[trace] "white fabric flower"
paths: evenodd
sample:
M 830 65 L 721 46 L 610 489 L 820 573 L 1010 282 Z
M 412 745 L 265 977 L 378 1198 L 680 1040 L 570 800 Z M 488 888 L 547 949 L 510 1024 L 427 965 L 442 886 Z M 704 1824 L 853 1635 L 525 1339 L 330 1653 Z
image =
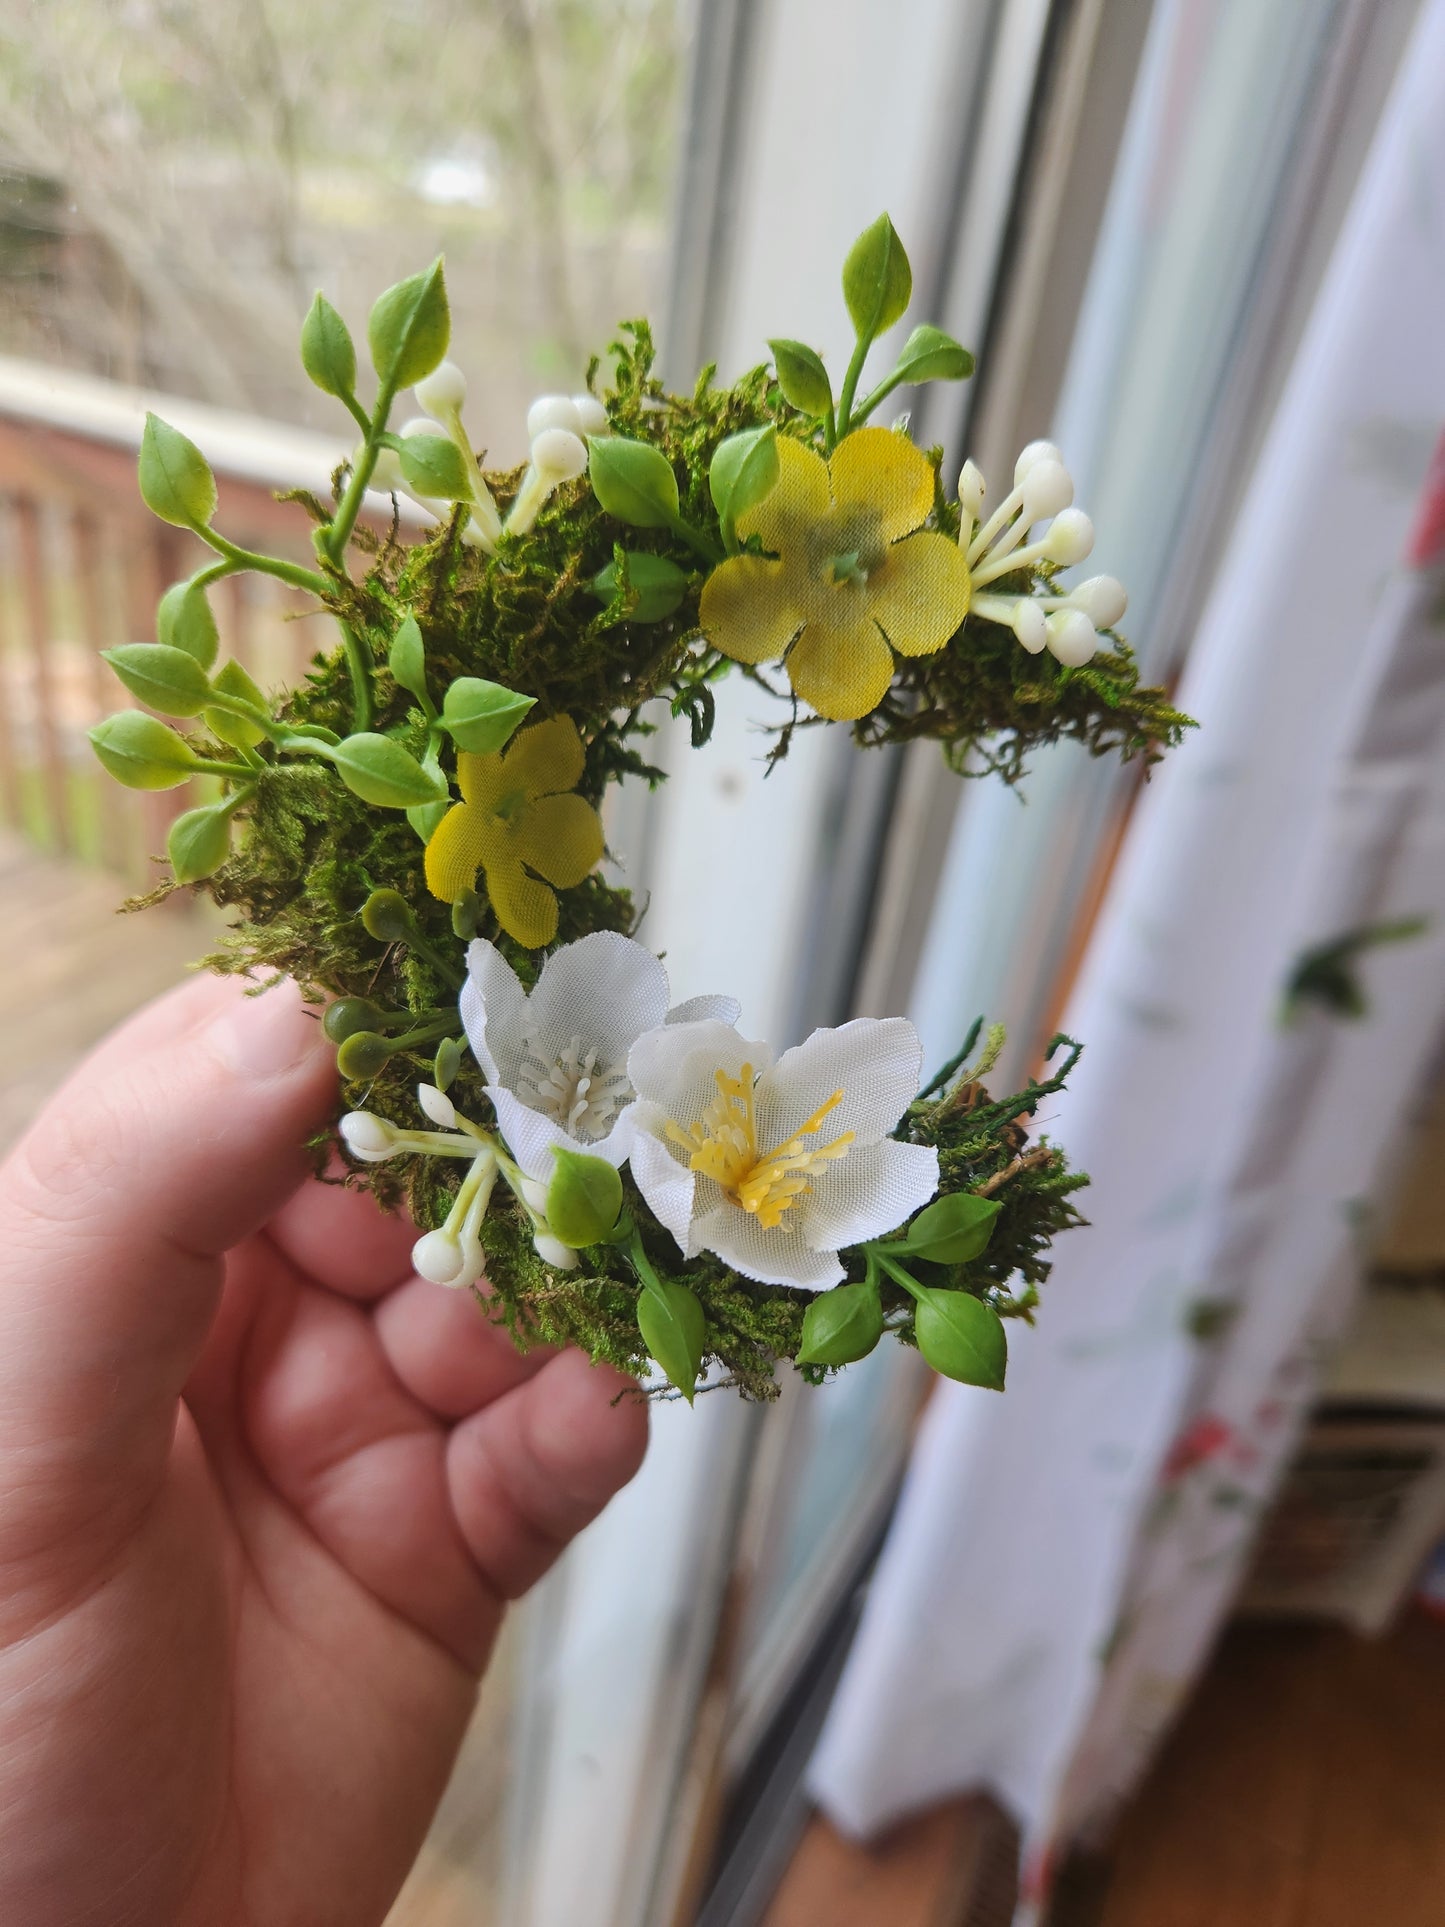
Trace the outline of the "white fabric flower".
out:
M 529 997 L 498 949 L 485 939 L 475 939 L 468 950 L 468 978 L 459 998 L 462 1021 L 512 1157 L 528 1177 L 544 1185 L 552 1178 L 554 1149 L 563 1145 L 621 1166 L 628 1156 L 633 1092 L 627 1072 L 628 1052 L 642 1034 L 661 1026 L 712 1018 L 729 1025 L 739 1016 L 735 999 L 703 996 L 668 1010 L 668 978 L 660 961 L 646 948 L 616 932 L 595 932 L 550 954 Z
M 911 1023 L 894 1018 L 856 1020 L 836 1029 L 820 1029 L 773 1063 L 771 1050 L 718 1021 L 678 1024 L 643 1035 L 630 1052 L 627 1072 L 638 1097 L 632 1115 L 631 1173 L 654 1215 L 674 1236 L 685 1258 L 710 1249 L 741 1273 L 760 1282 L 823 1290 L 844 1279 L 837 1250 L 890 1232 L 935 1194 L 939 1176 L 936 1150 L 897 1141 L 888 1135 L 917 1093 L 922 1049 Z

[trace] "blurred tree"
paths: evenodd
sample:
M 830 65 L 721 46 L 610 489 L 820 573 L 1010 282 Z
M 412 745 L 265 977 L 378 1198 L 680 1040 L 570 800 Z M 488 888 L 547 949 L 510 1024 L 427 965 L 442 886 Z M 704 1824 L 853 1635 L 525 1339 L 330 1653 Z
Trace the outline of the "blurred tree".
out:
M 579 372 L 583 346 L 603 338 L 619 310 L 645 300 L 665 224 L 676 116 L 680 0 L 254 0 L 0 0 L 0 348 L 55 359 L 232 405 L 308 419 L 316 403 L 295 362 L 297 320 L 318 283 L 358 318 L 377 289 L 446 246 L 463 358 L 509 393 Z

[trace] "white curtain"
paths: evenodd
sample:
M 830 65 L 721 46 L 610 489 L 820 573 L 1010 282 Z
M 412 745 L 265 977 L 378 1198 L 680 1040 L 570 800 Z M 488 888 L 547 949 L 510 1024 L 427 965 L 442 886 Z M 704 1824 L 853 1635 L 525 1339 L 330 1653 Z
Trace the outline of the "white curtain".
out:
M 1203 1659 L 1314 1384 L 1314 1361 L 1352 1280 L 1356 1210 L 1374 1188 L 1445 1008 L 1445 644 L 1439 542 L 1445 474 L 1429 465 L 1445 414 L 1445 3 L 1429 0 L 1404 60 L 1193 647 L 1181 701 L 1202 727 L 1155 777 L 1138 809 L 1065 1026 L 1088 1045 L 1073 1088 L 1043 1123 L 1094 1181 L 1082 1202 L 1094 1225 L 1063 1240 L 1036 1330 L 1015 1336 L 1006 1396 L 941 1385 L 930 1406 L 898 1513 L 811 1777 L 820 1803 L 845 1830 L 868 1833 L 906 1810 L 969 1786 L 995 1789 L 1021 1818 L 1028 1846 L 1026 1893 L 1042 1898 L 1052 1849 L 1107 1813 L 1133 1782 Z M 1353 1025 L 1316 1016 L 1282 1027 L 1281 995 L 1300 953 L 1357 925 L 1405 914 L 1429 917 L 1429 933 L 1365 963 L 1370 1013 Z

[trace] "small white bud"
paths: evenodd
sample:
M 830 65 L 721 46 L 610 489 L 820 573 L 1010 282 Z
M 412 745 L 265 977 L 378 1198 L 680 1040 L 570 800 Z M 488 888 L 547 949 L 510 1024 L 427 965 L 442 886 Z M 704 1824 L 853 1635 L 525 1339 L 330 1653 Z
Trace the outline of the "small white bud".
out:
M 550 489 L 560 483 L 574 479 L 586 471 L 588 460 L 586 444 L 576 433 L 561 427 L 548 427 L 537 435 L 532 442 L 531 459 L 539 479 Z
M 369 486 L 384 493 L 399 493 L 406 487 L 398 454 L 392 449 L 384 447 L 377 451 Z M 362 452 L 358 448 L 357 457 Z
M 983 473 L 971 459 L 966 461 L 960 474 L 958 485 L 958 501 L 965 515 L 976 521 L 981 517 L 985 494 L 985 484 Z
M 610 425 L 604 404 L 591 394 L 579 394 L 571 398 L 572 405 L 576 412 L 579 424 L 576 432 L 583 436 L 606 436 L 610 431 Z
M 402 440 L 406 440 L 416 436 L 428 436 L 433 437 L 444 436 L 444 431 L 430 415 L 422 415 L 409 419 L 397 432 Z
M 1058 661 L 1066 667 L 1078 667 L 1088 662 L 1096 652 L 1098 641 L 1097 635 L 1087 615 L 1077 609 L 1061 609 L 1050 615 L 1046 622 L 1048 648 Z
M 418 1104 L 426 1116 L 440 1128 L 453 1129 L 457 1128 L 457 1115 L 452 1101 L 436 1086 L 423 1082 L 417 1086 Z
M 1057 514 L 1043 539 L 1044 553 L 1048 559 L 1062 566 L 1069 566 L 1084 559 L 1092 550 L 1095 533 L 1091 518 L 1081 510 L 1069 508 Z
M 414 386 L 415 401 L 427 415 L 439 421 L 444 421 L 464 406 L 467 394 L 466 378 L 456 363 L 450 360 L 443 360 L 433 372 Z
M 1118 579 L 1108 575 L 1100 575 L 1086 580 L 1069 591 L 1068 599 L 1071 606 L 1081 609 L 1090 619 L 1097 629 L 1111 628 L 1121 620 L 1127 609 L 1128 599 L 1126 590 Z
M 521 1195 L 527 1206 L 540 1217 L 545 1217 L 548 1187 L 544 1184 L 529 1177 L 523 1177 L 520 1184 Z
M 414 1244 L 411 1261 L 418 1275 L 434 1283 L 456 1289 L 467 1288 L 482 1276 L 485 1260 L 479 1243 L 474 1239 L 460 1240 L 444 1228 L 427 1233 Z
M 349 1152 L 359 1160 L 369 1162 L 383 1161 L 397 1152 L 397 1133 L 391 1124 L 377 1115 L 364 1111 L 353 1111 L 343 1116 L 338 1127 L 340 1135 Z
M 1066 469 L 1057 461 L 1046 457 L 1035 463 L 1019 485 L 1023 494 L 1022 513 L 1026 526 L 1056 516 L 1070 505 L 1073 499 L 1073 483 Z
M 578 1253 L 548 1232 L 538 1231 L 534 1238 L 534 1246 L 538 1254 L 544 1261 L 555 1269 L 567 1271 L 577 1268 L 579 1261 Z
M 577 437 L 584 432 L 578 408 L 571 398 L 558 395 L 540 396 L 529 408 L 527 418 L 527 433 L 532 441 L 549 429 L 562 429 Z
M 1015 487 L 1020 485 L 1033 467 L 1046 460 L 1062 466 L 1063 460 L 1060 450 L 1048 440 L 1033 440 L 1023 449 L 1017 459 L 1014 474 Z
M 1021 646 L 1031 654 L 1038 654 L 1044 649 L 1048 639 L 1045 614 L 1037 603 L 1026 597 L 1020 597 L 1014 604 L 1011 619 L 1011 625 Z

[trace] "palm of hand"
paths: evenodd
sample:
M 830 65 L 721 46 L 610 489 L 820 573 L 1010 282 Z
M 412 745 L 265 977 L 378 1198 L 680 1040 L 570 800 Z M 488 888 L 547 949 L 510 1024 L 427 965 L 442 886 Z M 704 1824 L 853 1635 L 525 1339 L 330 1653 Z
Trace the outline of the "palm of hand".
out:
M 64 1280 L 57 1333 L 33 1279 L 95 1258 L 53 1205 L 85 1188 L 63 1096 L 9 1172 L 4 1203 L 20 1225 L 0 1295 L 0 1332 L 18 1328 L 54 1365 L 34 1379 L 27 1413 L 4 1371 L 0 1440 L 30 1441 L 29 1476 L 0 1480 L 0 1691 L 9 1712 L 0 1768 L 0 1916 L 37 1926 L 356 1927 L 382 1918 L 419 1845 L 458 1746 L 505 1601 L 526 1589 L 639 1462 L 646 1419 L 620 1379 L 573 1354 L 519 1356 L 469 1301 L 410 1276 L 410 1230 L 355 1195 L 308 1182 L 231 1250 L 219 1282 L 229 1223 L 251 1224 L 295 1184 L 298 1145 L 330 1099 L 323 1052 L 260 1081 L 254 1120 L 219 1081 L 205 1044 L 224 994 L 207 985 L 172 1003 L 158 1049 L 151 1012 L 98 1059 L 86 1097 L 93 1118 L 96 1075 L 114 1074 L 130 1121 L 146 1124 L 145 1077 L 173 1122 L 148 1188 L 120 1157 L 132 1201 L 155 1209 L 111 1283 Z M 243 1144 L 228 1178 L 196 1117 L 209 1103 Z M 175 1032 L 194 1011 L 199 1047 L 175 1056 Z M 104 1212 L 113 1232 L 118 1205 L 112 1170 Z

